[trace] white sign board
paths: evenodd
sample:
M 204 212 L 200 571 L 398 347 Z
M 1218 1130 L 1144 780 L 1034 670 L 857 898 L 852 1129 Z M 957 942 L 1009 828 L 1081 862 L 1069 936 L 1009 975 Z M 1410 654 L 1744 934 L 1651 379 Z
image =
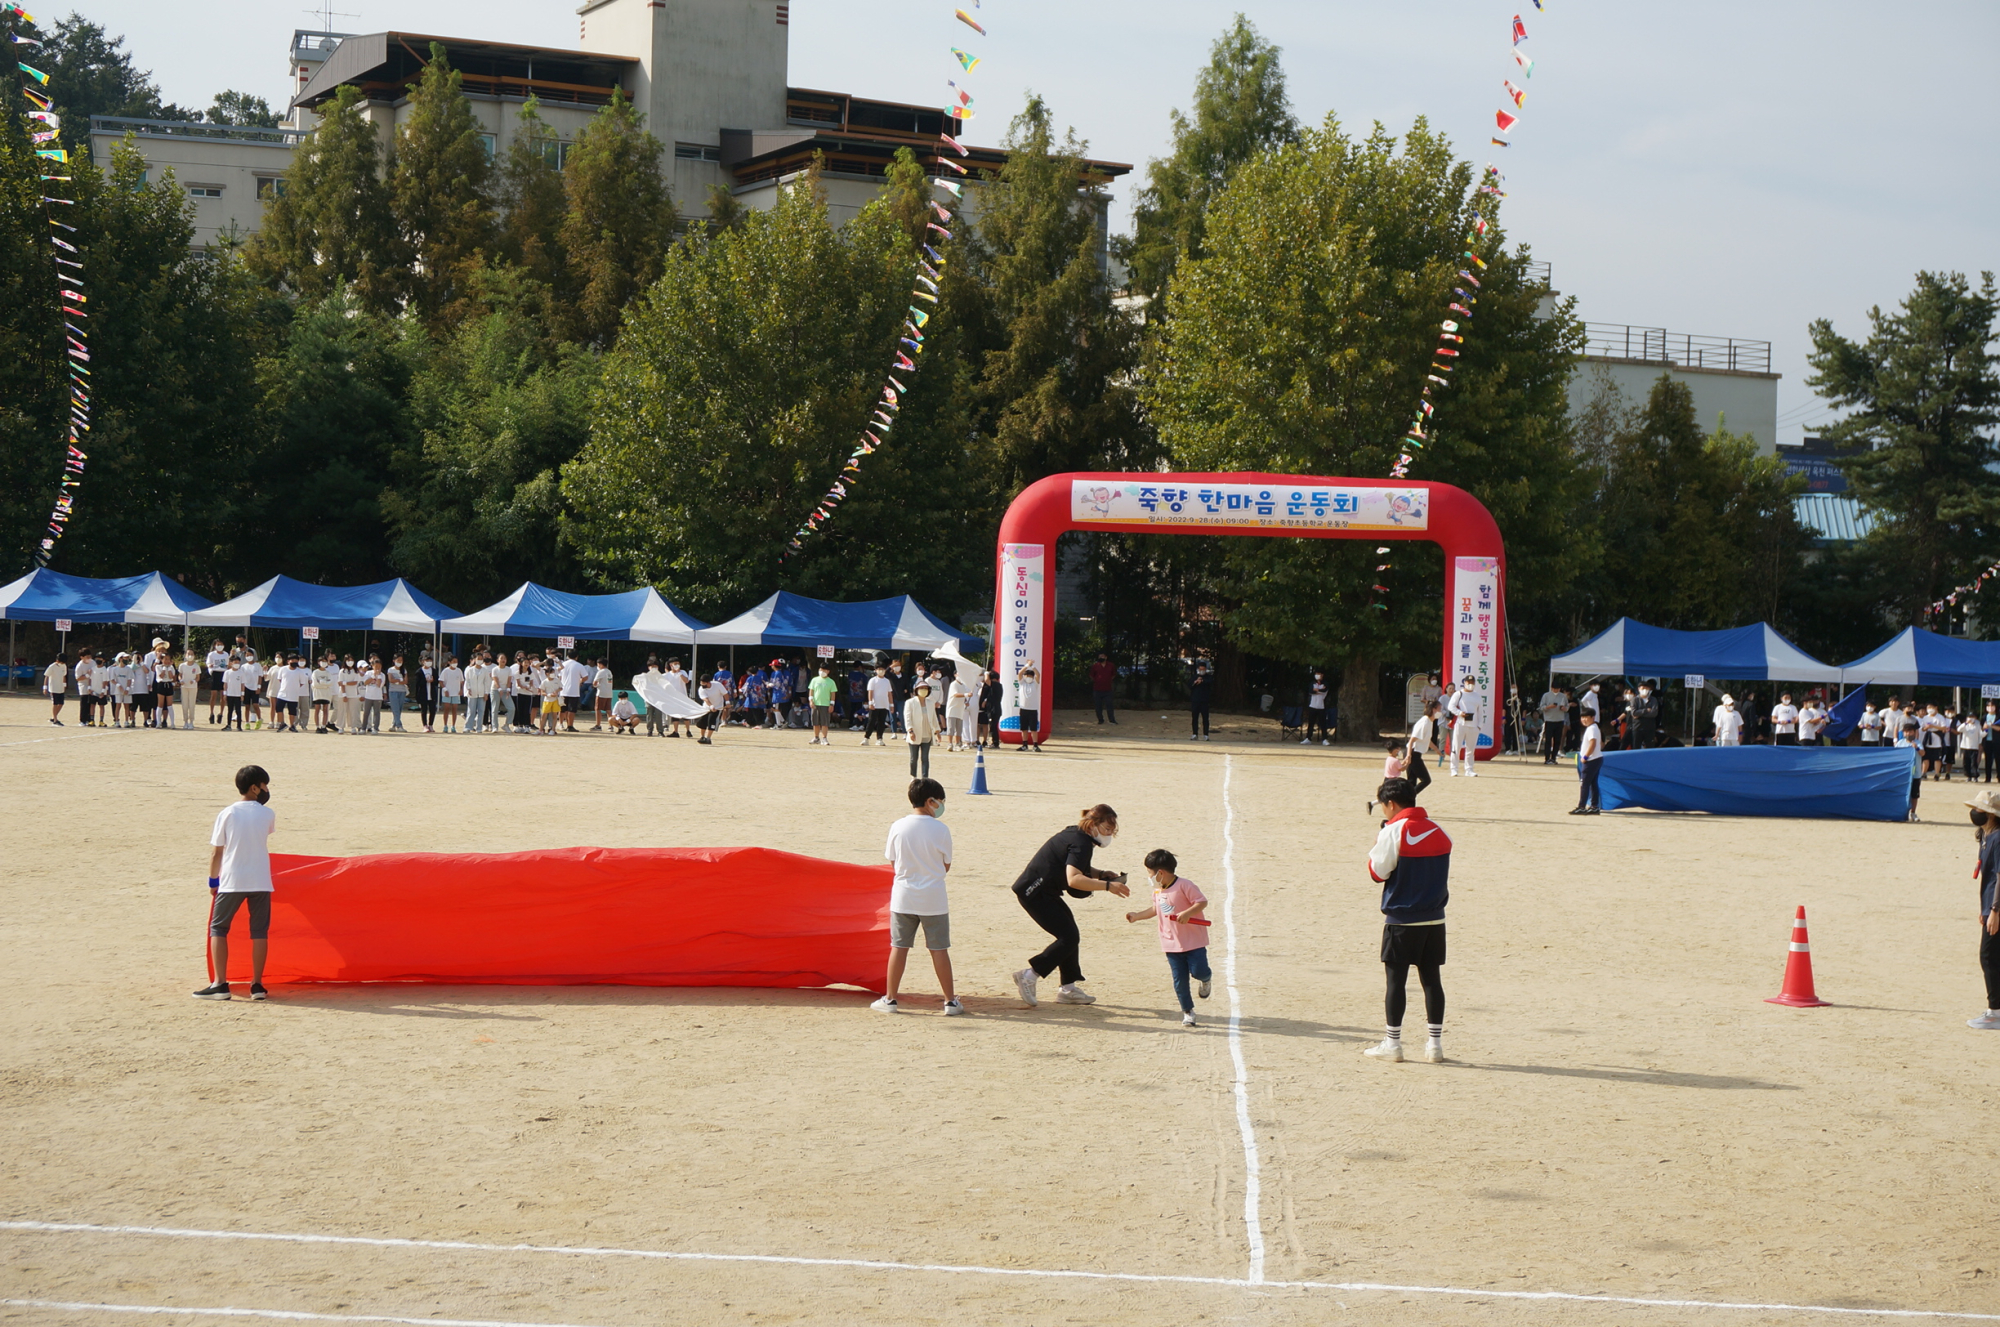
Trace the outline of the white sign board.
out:
M 1175 483 L 1152 483 L 1126 480 L 1072 480 L 1072 519 L 1079 523 L 1114 526 L 1187 528 L 1238 527 L 1303 530 L 1422 531 L 1427 530 L 1429 493 L 1424 488 L 1313 484 L 1206 483 L 1188 486 Z
M 1689 690 L 1699 690 L 1705 687 L 1706 683 L 1705 675 L 1697 674 L 1685 674 L 1684 679 L 1684 687 Z
M 2000 684 L 1981 684 L 1981 699 L 2000 699 Z
M 1002 685 L 1001 731 L 1018 732 L 1020 727 L 1018 694 L 1015 682 L 1020 669 L 1032 662 L 1045 680 L 1047 673 L 1042 635 L 1044 597 L 1047 592 L 1047 546 L 1040 544 L 1007 544 L 1002 547 L 1000 599 L 996 615 L 1000 636 L 994 662 Z
M 835 647 L 828 645 L 820 645 L 816 647 L 816 657 L 823 659 L 832 659 L 835 655 Z
M 303 639 L 308 640 L 316 640 L 320 639 L 320 629 L 316 626 L 306 626 L 301 629 Z
M 55 630 L 59 633 L 68 634 L 72 629 L 72 620 L 68 619 L 55 619 Z
M 1493 696 L 1500 643 L 1495 634 L 1499 591 L 1499 559 L 1461 556 L 1455 560 L 1453 587 L 1454 638 L 1451 644 L 1452 675 L 1444 680 L 1449 686 L 1461 682 L 1469 674 L 1475 679 L 1477 748 L 1490 750 L 1498 746 L 1498 707 Z
M 557 639 L 557 646 L 559 650 L 573 650 L 575 647 L 575 638 L 570 636 L 559 636 Z

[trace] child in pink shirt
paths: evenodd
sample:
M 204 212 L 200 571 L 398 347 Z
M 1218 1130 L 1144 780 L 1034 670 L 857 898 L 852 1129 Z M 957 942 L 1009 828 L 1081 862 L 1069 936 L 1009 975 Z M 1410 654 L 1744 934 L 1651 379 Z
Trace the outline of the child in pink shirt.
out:
M 1192 882 L 1177 876 L 1177 859 L 1166 849 L 1155 849 L 1144 858 L 1144 865 L 1154 881 L 1153 905 L 1145 910 L 1125 913 L 1128 923 L 1157 917 L 1161 947 L 1166 954 L 1185 1027 L 1197 1026 L 1189 986 L 1191 976 L 1199 982 L 1198 993 L 1204 1000 L 1210 995 L 1212 976 L 1207 954 L 1207 921 L 1202 918 L 1207 899 Z

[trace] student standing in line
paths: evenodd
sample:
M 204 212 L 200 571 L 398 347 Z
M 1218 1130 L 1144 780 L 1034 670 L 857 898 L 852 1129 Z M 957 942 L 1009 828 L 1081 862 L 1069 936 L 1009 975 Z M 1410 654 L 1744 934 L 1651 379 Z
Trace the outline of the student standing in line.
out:
M 1300 744 L 1310 744 L 1316 730 L 1320 737 L 1322 745 L 1331 746 L 1330 728 L 1327 722 L 1327 709 L 1330 693 L 1330 689 L 1323 670 L 1315 670 L 1308 692 L 1306 712 L 1306 728 Z
M 1385 774 L 1385 777 L 1407 777 L 1412 784 L 1413 794 L 1418 796 L 1433 782 L 1424 757 L 1433 750 L 1437 725 L 1438 703 L 1434 701 L 1425 704 L 1423 713 L 1411 728 L 1406 749 L 1407 771 L 1399 775 Z
M 1949 765 L 1946 756 L 1944 735 L 1947 725 L 1935 703 L 1926 705 L 1925 711 L 1919 722 L 1923 748 L 1924 765 L 1927 775 L 1934 780 L 1942 773 L 1948 779 Z
M 362 696 L 365 732 L 380 734 L 380 717 L 386 697 L 386 673 L 378 656 L 371 656 L 363 676 Z
M 877 746 L 886 746 L 884 736 L 887 730 L 894 701 L 894 687 L 886 665 L 877 663 L 873 677 L 868 680 L 866 690 L 868 710 L 867 724 L 861 741 L 865 747 L 872 737 Z
M 176 670 L 183 730 L 192 730 L 195 725 L 195 715 L 199 702 L 199 687 L 203 671 L 200 663 L 191 650 L 186 650 Z
M 564 665 L 548 669 L 542 677 L 541 730 L 543 735 L 556 735 L 564 718 L 573 721 L 577 697 L 565 696 L 563 667 L 574 661 L 564 661 Z
M 168 642 L 156 638 L 154 652 L 155 702 L 157 726 L 170 730 L 176 727 L 174 719 L 174 708 L 178 684 L 178 669 L 173 660 Z
M 233 728 L 240 732 L 243 728 L 244 696 L 243 668 L 240 661 L 232 660 L 223 673 L 223 691 L 226 707 L 223 726 L 226 730 Z
M 582 689 L 589 671 L 583 663 L 573 657 L 566 657 L 561 661 L 557 671 L 558 686 L 556 693 L 561 721 L 564 731 L 574 733 L 576 718 L 582 703 Z
M 268 808 L 270 777 L 261 766 L 247 765 L 238 770 L 234 781 L 240 798 L 218 814 L 212 830 L 208 885 L 211 891 L 209 937 L 212 977 L 210 985 L 192 993 L 197 999 L 228 1000 L 232 998 L 228 975 L 228 934 L 235 913 L 247 905 L 248 927 L 252 944 L 252 981 L 248 998 L 260 1002 L 268 997 L 262 980 L 267 958 L 273 884 L 267 839 L 275 827 L 275 814 Z
M 212 725 L 222 722 L 225 695 L 223 674 L 231 662 L 221 640 L 214 640 L 205 659 L 210 706 L 208 722 Z
M 1387 815 L 1368 860 L 1371 879 L 1382 885 L 1381 908 L 1385 921 L 1380 950 L 1386 980 L 1384 1041 L 1363 1053 L 1373 1058 L 1402 1062 L 1401 1029 L 1406 1010 L 1408 970 L 1415 966 L 1424 996 L 1428 1032 L 1423 1059 L 1434 1064 L 1445 1061 L 1442 1042 L 1445 1004 L 1440 971 L 1446 960 L 1445 916 L 1448 894 L 1451 841 L 1417 804 L 1406 780 L 1385 780 L 1376 794 Z M 1585 734 L 1601 732 L 1593 721 Z
M 1799 739 L 1801 745 L 1815 746 L 1822 745 L 1821 734 L 1828 721 L 1827 711 L 1821 706 L 1817 698 L 1808 696 L 1806 705 L 1799 712 Z
M 839 686 L 831 675 L 831 668 L 822 662 L 808 685 L 808 696 L 811 712 L 813 736 L 809 744 L 830 745 L 830 727 L 833 702 Z
M 1642 681 L 1632 707 L 1632 712 L 1635 729 L 1630 744 L 1638 749 L 1651 749 L 1657 747 L 1661 704 L 1650 683 Z
M 252 729 L 260 729 L 263 725 L 261 702 L 265 669 L 253 651 L 245 650 L 241 664 L 244 711 Z
M 1599 778 L 1605 750 L 1602 731 L 1594 716 L 1590 716 L 1590 720 L 1585 727 L 1579 748 L 1580 793 L 1578 806 L 1569 814 L 1578 815 L 1595 815 L 1601 812 L 1601 800 L 1599 792 Z
M 317 668 L 313 670 L 311 684 L 313 719 L 316 733 L 325 734 L 333 724 L 333 708 L 337 687 L 337 666 L 331 655 L 324 655 Z
M 599 658 L 591 680 L 592 706 L 595 717 L 593 731 L 601 730 L 612 705 L 612 694 L 615 689 L 615 677 L 609 668 L 607 659 Z
M 1042 751 L 1041 732 L 1042 725 L 1041 714 L 1042 682 L 1039 671 L 1031 659 L 1017 673 L 1017 702 L 1020 726 L 1021 750 Z
M 153 696 L 153 680 L 150 654 L 136 653 L 127 656 L 127 705 L 132 721 L 128 726 L 137 726 L 137 714 L 142 712 L 146 715 L 145 726 L 150 727 L 152 722 Z
M 437 684 L 443 731 L 447 733 L 459 732 L 459 721 L 464 693 L 466 675 L 455 656 L 448 655 L 437 675 Z
M 1028 1008 L 1037 1006 L 1036 982 L 1054 972 L 1061 977 L 1057 1003 L 1090 1004 L 1096 1000 L 1079 985 L 1085 980 L 1080 968 L 1080 930 L 1063 895 L 1080 898 L 1099 891 L 1129 898 L 1124 874 L 1092 868 L 1092 855 L 1096 847 L 1108 846 L 1119 832 L 1115 810 L 1102 803 L 1082 811 L 1077 825 L 1061 830 L 1042 845 L 1012 886 L 1023 909 L 1053 940 L 1013 976 L 1018 992 Z
M 1968 1021 L 1968 1027 L 1980 1030 L 2000 1030 L 2000 799 L 1992 791 L 1982 791 L 1967 802 L 1979 847 L 1974 874 L 1979 899 L 1980 933 L 1979 959 L 1985 982 L 1987 1005 L 1985 1013 Z
M 1772 745 L 1777 746 L 1790 746 L 1798 744 L 1797 730 L 1799 711 L 1793 704 L 1791 693 L 1782 693 L 1777 704 L 1772 707 L 1769 717 L 1773 736 Z
M 1177 875 L 1177 858 L 1166 849 L 1154 849 L 1143 860 L 1154 886 L 1151 907 L 1125 913 L 1128 923 L 1156 917 L 1161 947 L 1168 961 L 1172 983 L 1182 1014 L 1182 1026 L 1197 1027 L 1190 990 L 1190 978 L 1199 983 L 1197 992 L 1204 1000 L 1210 996 L 1212 976 L 1207 953 L 1207 922 L 1204 915 L 1207 899 L 1193 883 Z
M 935 712 L 931 703 L 932 686 L 928 678 L 921 678 L 915 684 L 914 693 L 905 704 L 904 722 L 905 740 L 909 747 L 911 775 L 913 779 L 929 779 L 929 759 L 937 734 Z
M 60 715 L 65 702 L 68 673 L 67 654 L 59 653 L 45 671 L 43 679 L 43 691 L 51 699 L 52 709 L 50 722 L 54 726 L 64 726 Z
M 337 679 L 339 730 L 346 735 L 357 735 L 359 731 L 361 672 L 352 656 L 343 656 Z
M 1857 724 L 1861 745 L 1877 746 L 1881 744 L 1884 725 L 1884 716 L 1870 703 L 1866 703 Z
M 1958 751 L 1965 779 L 1969 783 L 1978 781 L 1980 770 L 1980 751 L 1986 730 L 1980 720 L 1968 711 L 1963 717 L 1958 727 Z
M 1982 747 L 1984 767 L 1984 782 L 1994 783 L 1996 764 L 2000 764 L 2000 705 L 1988 700 L 1985 705 L 1983 722 Z
M 1744 722 L 1743 716 L 1736 710 L 1733 697 L 1725 693 L 1712 715 L 1712 743 L 1718 747 L 1734 747 L 1740 745 Z
M 890 904 L 890 947 L 883 995 L 870 1006 L 881 1013 L 900 1012 L 898 997 L 909 954 L 920 926 L 944 998 L 943 1015 L 960 1016 L 966 1012 L 956 995 L 950 953 L 950 923 L 946 879 L 952 863 L 952 836 L 942 823 L 946 794 L 940 783 L 928 777 L 912 779 L 906 794 L 913 811 L 891 824 L 883 855 L 894 865 Z
M 78 718 L 81 726 L 92 726 L 96 665 L 91 648 L 85 647 L 79 650 L 77 662 L 71 672 L 79 702 Z

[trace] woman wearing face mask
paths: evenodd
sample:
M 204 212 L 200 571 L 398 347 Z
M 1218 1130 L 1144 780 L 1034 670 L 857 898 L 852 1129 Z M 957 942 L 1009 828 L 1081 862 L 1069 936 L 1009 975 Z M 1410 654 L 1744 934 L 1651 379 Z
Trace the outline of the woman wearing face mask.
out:
M 1323 671 L 1315 670 L 1308 695 L 1305 732 L 1300 744 L 1311 744 L 1316 729 L 1323 745 L 1331 745 L 1330 728 L 1327 722 L 1327 707 L 1329 695 L 1329 688 Z
M 1054 940 L 1013 977 L 1022 1000 L 1030 1007 L 1037 1005 L 1036 981 L 1059 970 L 1061 982 L 1056 1001 L 1068 1004 L 1094 1004 L 1094 997 L 1083 991 L 1079 955 L 1080 931 L 1063 894 L 1081 898 L 1095 892 L 1109 892 L 1121 897 L 1129 897 L 1124 874 L 1094 869 L 1091 864 L 1095 848 L 1109 845 L 1118 833 L 1117 813 L 1107 805 L 1099 804 L 1081 812 L 1079 823 L 1052 836 L 1038 851 L 1012 887 L 1024 910 Z
M 1979 845 L 1975 875 L 1978 890 L 1981 927 L 1979 956 L 1987 993 L 1987 1009 L 1985 1013 L 1968 1021 L 1968 1026 L 1981 1030 L 2000 1030 L 2000 895 L 2000 888 L 1996 888 L 1996 879 L 2000 879 L 2000 793 L 1982 791 L 1966 803 Z

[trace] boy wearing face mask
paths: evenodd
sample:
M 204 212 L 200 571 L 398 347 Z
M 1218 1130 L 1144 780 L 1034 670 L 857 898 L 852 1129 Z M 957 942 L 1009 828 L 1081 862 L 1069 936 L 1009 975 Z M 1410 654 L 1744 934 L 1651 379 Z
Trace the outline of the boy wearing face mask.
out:
M 950 933 L 946 878 L 952 859 L 951 832 L 941 823 L 946 795 L 940 783 L 927 777 L 912 779 L 907 794 L 912 811 L 891 825 L 885 846 L 885 859 L 893 863 L 894 873 L 890 905 L 890 948 L 884 994 L 870 1006 L 878 1012 L 899 1013 L 898 994 L 909 954 L 920 926 L 945 1000 L 942 1012 L 947 1016 L 960 1016 L 966 1012 L 955 995 L 952 966 L 949 957 Z
M 234 778 L 240 797 L 217 816 L 211 835 L 212 849 L 208 884 L 212 894 L 209 930 L 212 984 L 191 994 L 197 999 L 228 1000 L 232 998 L 228 977 L 228 933 L 236 911 L 247 906 L 252 952 L 251 1001 L 262 1001 L 268 997 L 262 979 L 267 957 L 272 885 L 268 838 L 275 826 L 275 814 L 268 808 L 270 777 L 261 766 L 245 765 Z

